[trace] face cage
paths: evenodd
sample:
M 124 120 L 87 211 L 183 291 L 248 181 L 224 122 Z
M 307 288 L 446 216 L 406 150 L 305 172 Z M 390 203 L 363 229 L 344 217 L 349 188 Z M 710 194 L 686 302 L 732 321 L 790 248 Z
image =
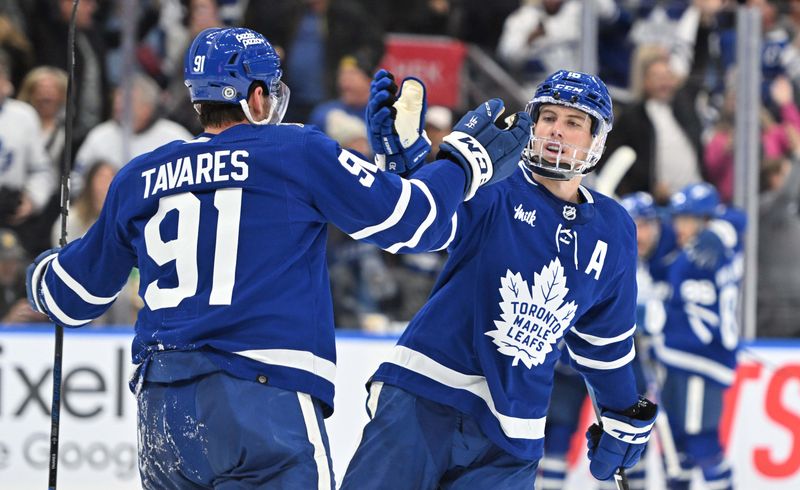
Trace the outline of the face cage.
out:
M 522 160 L 527 165 L 540 168 L 562 176 L 564 180 L 569 180 L 577 176 L 586 174 L 596 165 L 603 152 L 605 136 L 592 137 L 592 146 L 588 148 L 568 144 L 552 139 L 534 136 L 534 128 L 531 127 L 531 138 L 522 153 Z M 549 145 L 556 145 L 560 148 L 555 162 L 550 162 L 544 158 L 545 147 Z M 585 159 L 576 158 L 578 153 L 586 153 Z
M 252 116 L 246 99 L 241 99 L 240 104 L 249 122 L 256 125 L 279 124 L 283 119 L 287 110 L 291 92 L 288 86 L 278 79 L 273 79 L 269 88 L 269 98 L 270 106 L 269 113 L 266 118 L 260 121 L 254 121 Z

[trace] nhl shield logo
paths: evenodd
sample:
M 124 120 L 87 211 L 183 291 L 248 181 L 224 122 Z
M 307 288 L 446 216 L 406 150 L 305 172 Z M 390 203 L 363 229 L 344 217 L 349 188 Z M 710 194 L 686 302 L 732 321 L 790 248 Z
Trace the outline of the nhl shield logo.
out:
M 576 218 L 577 212 L 576 208 L 574 206 L 568 205 L 564 205 L 562 212 L 563 217 L 568 220 L 573 220 Z
M 222 89 L 222 96 L 227 99 L 233 99 L 236 95 L 236 89 L 230 86 L 227 86 Z

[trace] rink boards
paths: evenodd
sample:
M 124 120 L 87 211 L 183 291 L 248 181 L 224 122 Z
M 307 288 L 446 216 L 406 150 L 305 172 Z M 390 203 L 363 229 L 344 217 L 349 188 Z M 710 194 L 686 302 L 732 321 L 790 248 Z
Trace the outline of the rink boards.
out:
M 128 328 L 108 331 L 86 329 L 68 331 L 65 337 L 62 398 L 59 485 L 60 490 L 119 489 L 139 489 L 136 463 L 136 403 L 128 388 L 128 378 L 133 370 L 129 353 L 132 333 Z M 748 347 L 738 373 L 737 382 L 729 392 L 722 428 L 740 488 L 800 489 L 800 341 L 775 342 L 758 342 Z M 0 329 L 0 488 L 19 490 L 45 488 L 47 481 L 53 339 L 51 328 Z M 336 412 L 327 422 L 336 477 L 340 478 L 358 442 L 361 429 L 366 421 L 364 383 L 395 343 L 395 336 L 369 337 L 358 334 L 340 333 L 337 339 L 338 358 Z M 588 474 L 582 457 L 578 457 L 568 488 L 587 488 Z M 649 488 L 658 489 L 656 474 Z M 579 447 L 575 454 L 584 455 Z

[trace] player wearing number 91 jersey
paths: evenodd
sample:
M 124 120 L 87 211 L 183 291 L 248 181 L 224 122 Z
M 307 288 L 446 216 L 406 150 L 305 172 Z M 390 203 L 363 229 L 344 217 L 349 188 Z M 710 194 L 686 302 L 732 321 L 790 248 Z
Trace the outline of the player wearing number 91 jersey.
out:
M 204 30 L 194 41 L 186 57 L 185 79 L 205 132 L 190 142 L 173 142 L 131 161 L 115 177 L 98 221 L 82 238 L 39 257 L 29 269 L 29 297 L 36 308 L 67 327 L 78 327 L 103 313 L 118 295 L 132 267 L 139 267 L 144 306 L 138 316 L 131 355 L 138 366 L 135 383 L 139 406 L 140 471 L 144 488 L 204 488 L 229 485 L 243 488 L 334 488 L 323 418 L 333 412 L 335 356 L 332 304 L 325 261 L 326 224 L 330 222 L 351 235 L 396 253 L 430 250 L 445 246 L 451 234 L 451 220 L 471 183 L 470 170 L 445 159 L 423 168 L 410 180 L 376 170 L 377 166 L 344 149 L 315 129 L 294 124 L 280 124 L 290 92 L 281 81 L 279 58 L 264 36 L 244 28 Z M 516 131 L 524 137 L 511 146 L 507 138 L 486 164 L 500 167 L 506 147 L 513 166 L 528 139 L 524 117 Z

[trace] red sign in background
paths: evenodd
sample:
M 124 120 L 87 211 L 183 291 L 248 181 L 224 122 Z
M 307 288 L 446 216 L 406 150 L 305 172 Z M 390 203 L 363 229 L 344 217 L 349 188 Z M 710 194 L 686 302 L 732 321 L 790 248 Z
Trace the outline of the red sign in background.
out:
M 391 35 L 386 40 L 386 52 L 380 66 L 392 71 L 398 80 L 411 76 L 421 79 L 426 84 L 428 105 L 441 105 L 452 109 L 458 107 L 461 100 L 461 80 L 466 48 L 462 42 L 444 37 L 412 36 Z

